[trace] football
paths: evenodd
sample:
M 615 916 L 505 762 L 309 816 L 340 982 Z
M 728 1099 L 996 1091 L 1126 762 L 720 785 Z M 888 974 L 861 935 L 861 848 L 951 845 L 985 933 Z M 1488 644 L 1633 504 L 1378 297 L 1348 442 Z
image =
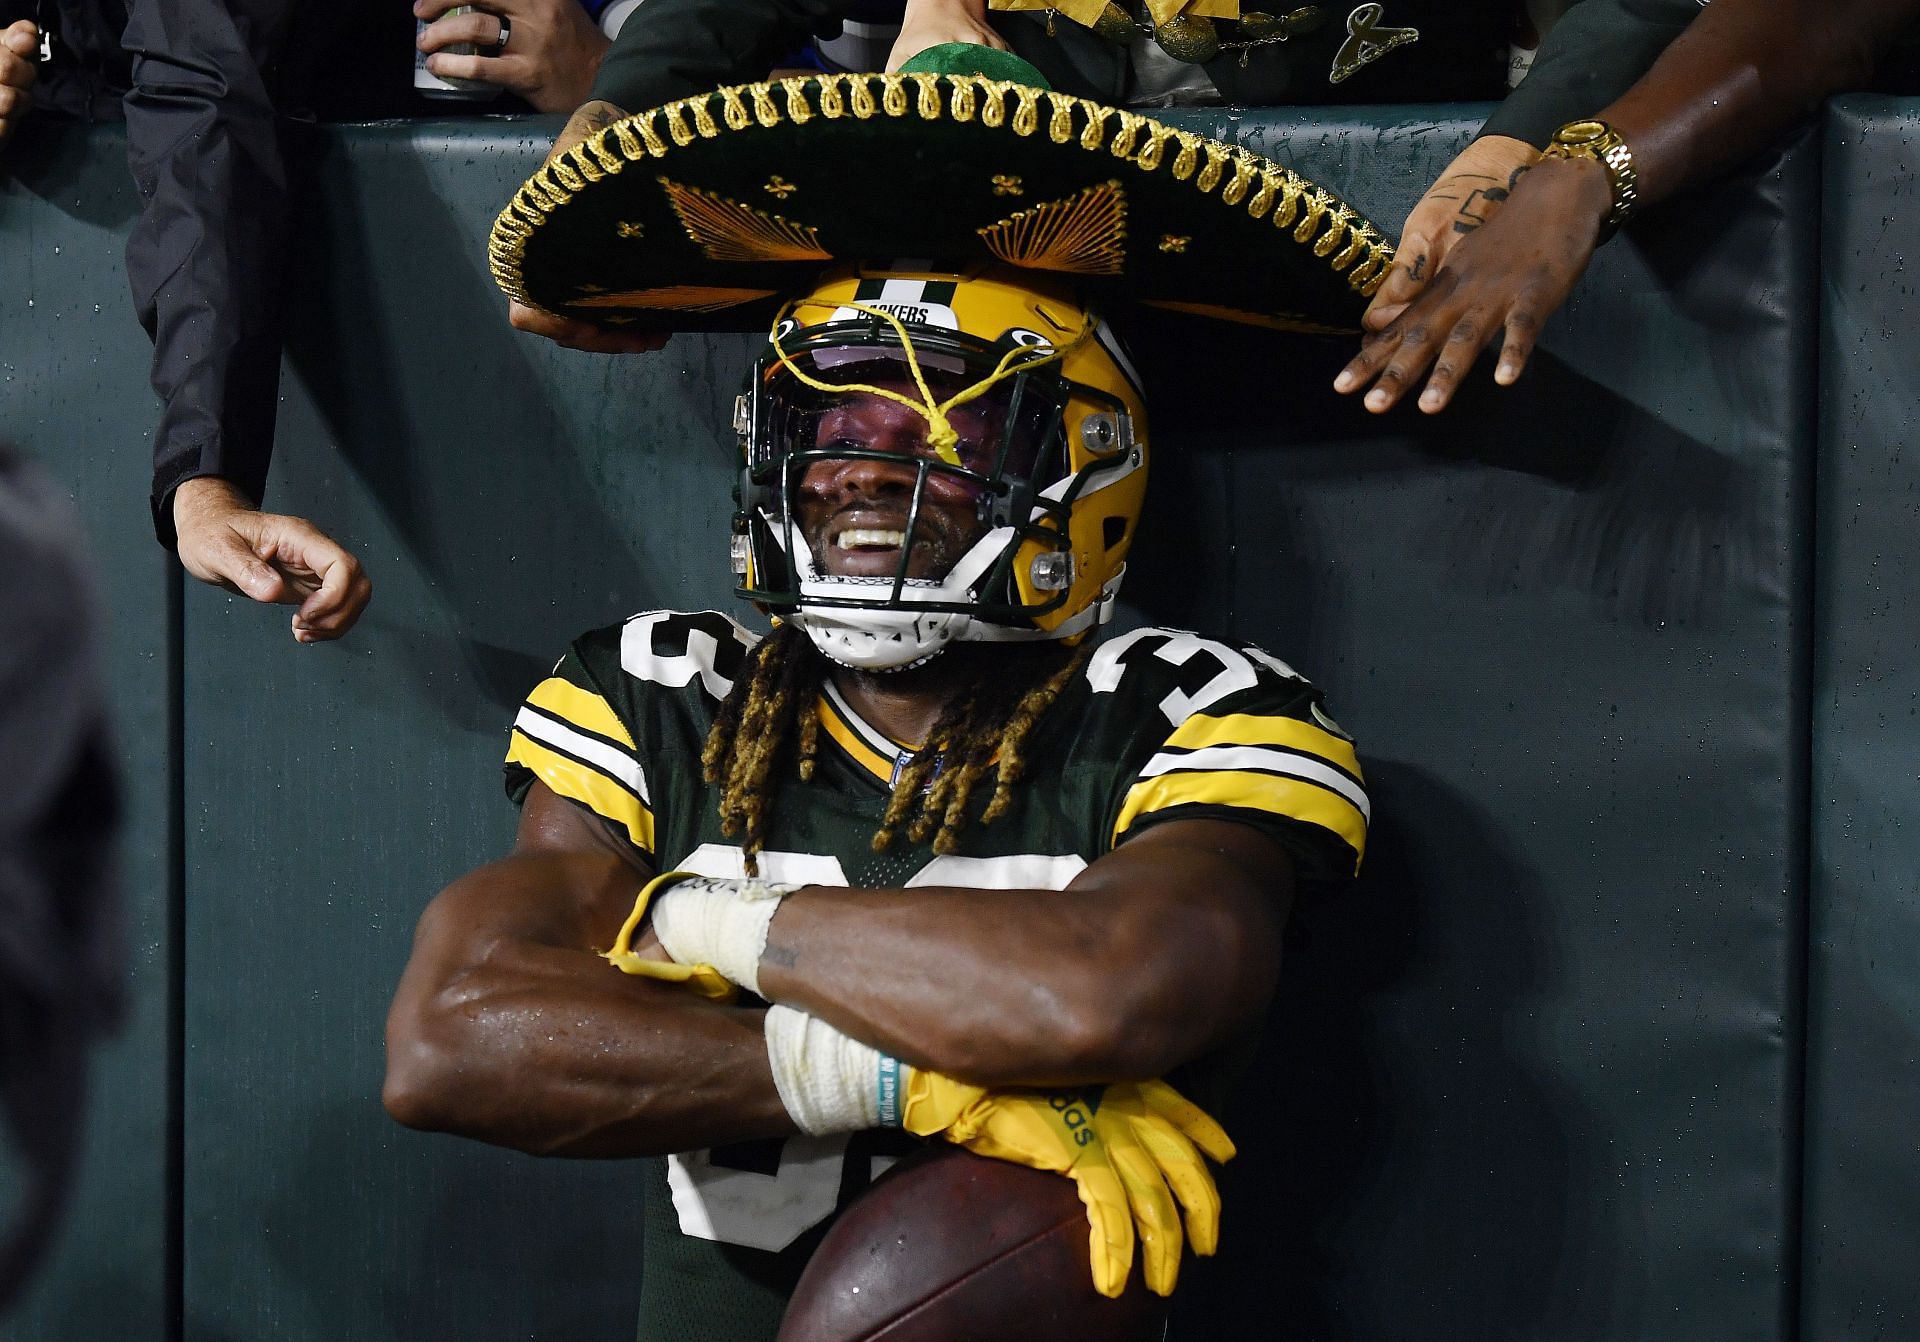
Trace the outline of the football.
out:
M 796 1286 L 777 1342 L 1157 1342 L 1164 1334 L 1166 1302 L 1146 1291 L 1137 1260 L 1124 1293 L 1117 1299 L 1102 1298 L 1092 1286 L 1087 1218 L 1071 1179 L 941 1146 L 910 1158 L 883 1176 L 847 1210 L 825 1236 Z

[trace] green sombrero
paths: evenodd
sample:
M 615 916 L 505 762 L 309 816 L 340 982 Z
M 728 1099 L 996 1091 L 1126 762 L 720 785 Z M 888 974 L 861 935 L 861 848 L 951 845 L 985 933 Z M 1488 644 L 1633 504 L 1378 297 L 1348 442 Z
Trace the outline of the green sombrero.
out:
M 551 159 L 522 187 L 496 221 L 489 244 L 492 273 L 508 296 L 542 311 L 604 325 L 667 330 L 765 331 L 786 296 L 835 263 L 918 256 L 957 267 L 999 262 L 1073 278 L 1097 307 L 1125 301 L 1284 330 L 1332 333 L 1356 331 L 1366 301 L 1389 272 L 1393 249 L 1376 227 L 1332 193 L 1259 154 L 1087 100 L 987 74 L 914 72 L 794 78 L 728 87 L 625 118 Z

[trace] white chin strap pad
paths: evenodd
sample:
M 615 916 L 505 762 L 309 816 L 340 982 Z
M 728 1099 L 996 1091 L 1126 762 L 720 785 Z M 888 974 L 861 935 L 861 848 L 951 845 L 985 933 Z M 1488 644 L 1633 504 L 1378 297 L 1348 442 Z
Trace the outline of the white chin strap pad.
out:
M 971 621 L 970 617 L 948 612 L 917 612 L 909 609 L 871 610 L 808 607 L 804 600 L 792 619 L 801 625 L 818 651 L 838 664 L 859 670 L 876 671 L 902 670 L 922 664 L 945 649 Z

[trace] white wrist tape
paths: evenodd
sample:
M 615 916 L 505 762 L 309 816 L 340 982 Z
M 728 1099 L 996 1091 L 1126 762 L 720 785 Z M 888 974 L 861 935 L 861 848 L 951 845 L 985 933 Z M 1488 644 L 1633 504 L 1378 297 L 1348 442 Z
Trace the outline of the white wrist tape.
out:
M 808 1135 L 825 1135 L 899 1125 L 904 1078 L 908 1068 L 891 1057 L 802 1012 L 776 1004 L 766 1013 L 765 1030 L 770 1066 L 780 1098 L 796 1125 Z
M 772 919 L 782 899 L 800 887 L 745 879 L 729 879 L 694 876 L 674 883 L 653 899 L 651 925 L 667 953 L 680 964 L 710 964 L 730 981 L 759 994 L 758 970 Z

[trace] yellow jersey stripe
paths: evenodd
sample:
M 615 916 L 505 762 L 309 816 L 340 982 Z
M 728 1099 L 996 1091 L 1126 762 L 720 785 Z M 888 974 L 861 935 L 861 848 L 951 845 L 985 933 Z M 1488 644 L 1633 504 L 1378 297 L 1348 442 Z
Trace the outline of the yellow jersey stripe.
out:
M 1370 822 L 1370 802 L 1364 788 L 1346 773 L 1321 759 L 1290 750 L 1251 746 L 1210 746 L 1191 751 L 1163 753 L 1152 758 L 1140 771 L 1140 778 L 1185 772 L 1229 771 L 1233 770 L 1286 775 L 1318 784 L 1342 795 Z
M 654 849 L 654 824 L 652 812 L 635 794 L 594 767 L 584 764 L 543 745 L 516 728 L 511 735 L 507 762 L 522 764 L 559 796 L 585 805 L 599 815 L 623 827 L 636 847 L 650 854 Z
M 820 721 L 824 731 L 858 764 L 882 782 L 891 785 L 895 762 L 876 751 L 843 719 L 836 705 L 824 695 L 819 700 Z
M 1364 778 L 1353 744 L 1312 724 L 1289 717 L 1241 714 L 1216 716 L 1197 714 L 1188 717 L 1169 737 L 1163 748 L 1197 749 L 1217 745 L 1274 745 L 1292 748 L 1324 759 L 1359 779 Z
M 559 677 L 550 677 L 535 688 L 527 698 L 528 703 L 580 728 L 619 743 L 631 750 L 635 748 L 632 737 L 603 697 Z
M 1366 844 L 1367 824 L 1360 811 L 1345 797 L 1322 786 L 1289 777 L 1232 770 L 1165 774 L 1140 780 L 1127 793 L 1112 836 L 1115 843 L 1144 816 L 1182 805 L 1207 805 L 1262 811 L 1322 826 L 1354 850 L 1356 870 Z

